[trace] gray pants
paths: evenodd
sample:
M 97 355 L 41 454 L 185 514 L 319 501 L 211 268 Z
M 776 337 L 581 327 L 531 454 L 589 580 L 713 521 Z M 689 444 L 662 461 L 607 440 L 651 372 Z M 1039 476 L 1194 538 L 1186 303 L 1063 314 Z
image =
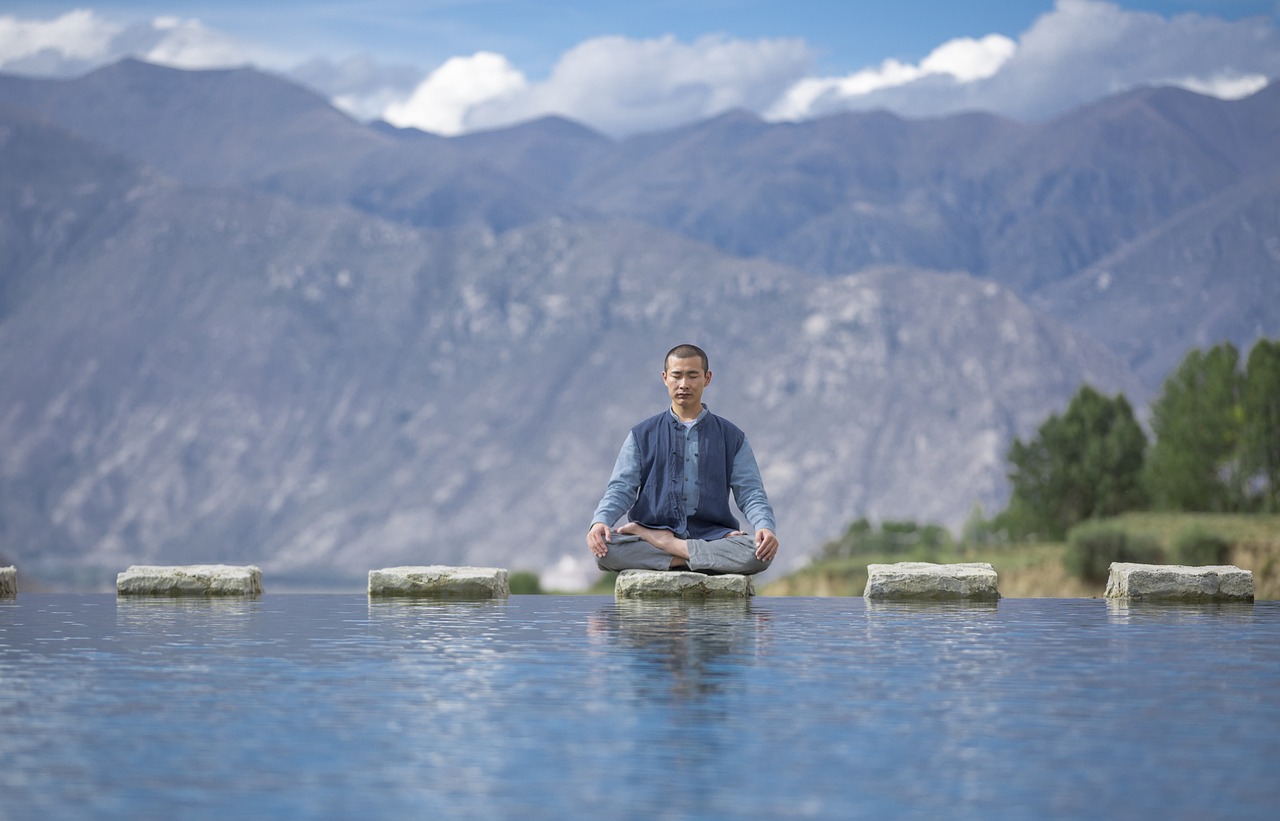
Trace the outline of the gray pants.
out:
M 756 558 L 754 536 L 738 535 L 715 540 L 687 539 L 689 555 L 688 570 L 710 574 L 756 574 L 768 568 L 771 564 Z M 669 570 L 673 557 L 635 536 L 614 534 L 612 541 L 608 542 L 608 553 L 597 561 L 598 567 L 605 571 L 618 571 L 629 569 Z

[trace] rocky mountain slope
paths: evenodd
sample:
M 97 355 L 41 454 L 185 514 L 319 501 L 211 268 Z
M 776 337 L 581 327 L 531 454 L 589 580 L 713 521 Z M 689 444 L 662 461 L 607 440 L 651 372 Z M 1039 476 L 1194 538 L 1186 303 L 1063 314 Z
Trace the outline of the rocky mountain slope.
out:
M 663 351 L 682 340 L 707 346 L 716 376 L 707 401 L 749 431 L 780 519 L 784 567 L 793 567 L 858 515 L 960 522 L 976 502 L 994 510 L 1006 497 L 1003 456 L 1011 436 L 1029 432 L 1085 382 L 1141 400 L 1188 345 L 1278 332 L 1274 157 L 1257 146 L 1275 131 L 1276 87 L 1234 104 L 1160 90 L 1127 95 L 1040 127 L 975 114 L 923 123 L 872 113 L 792 125 L 769 125 L 740 114 L 618 143 L 557 118 L 450 140 L 350 121 L 307 92 L 255 71 L 181 72 L 128 61 L 72 82 L 0 78 L 0 553 L 54 583 L 100 583 L 130 563 L 255 562 L 276 582 L 358 586 L 368 568 L 406 563 L 472 563 L 545 570 L 569 555 L 586 566 L 582 534 L 627 427 L 666 403 L 658 375 Z

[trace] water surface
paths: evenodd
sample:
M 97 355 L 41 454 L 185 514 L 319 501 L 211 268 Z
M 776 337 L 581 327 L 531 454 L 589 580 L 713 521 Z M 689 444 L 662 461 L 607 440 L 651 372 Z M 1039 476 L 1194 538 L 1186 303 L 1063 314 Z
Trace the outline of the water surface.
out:
M 1272 818 L 1280 800 L 1280 601 L 1228 606 L 1120 605 L 1100 600 L 1014 599 L 979 606 L 876 604 L 859 599 L 768 598 L 722 603 L 616 602 L 610 597 L 517 596 L 499 604 L 368 601 L 364 595 L 267 595 L 255 601 L 117 600 L 114 596 L 26 594 L 0 605 L 0 819 L 126 817 L 689 819 L 700 818 Z

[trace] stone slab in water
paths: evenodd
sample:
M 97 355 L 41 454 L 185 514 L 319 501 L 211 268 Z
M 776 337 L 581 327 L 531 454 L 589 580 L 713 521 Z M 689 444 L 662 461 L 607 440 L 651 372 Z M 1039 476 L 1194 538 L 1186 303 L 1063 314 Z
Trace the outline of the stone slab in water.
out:
M 509 594 L 508 570 L 500 568 L 432 565 L 428 566 L 402 566 L 369 571 L 368 595 L 382 597 L 418 597 L 452 599 L 486 599 L 507 598 Z
M 901 562 L 892 564 L 870 564 L 864 597 L 870 599 L 919 600 L 999 600 L 996 570 L 988 563 L 937 564 L 922 562 Z
M 1116 562 L 1111 564 L 1104 597 L 1140 601 L 1223 602 L 1254 601 L 1253 572 L 1233 566 L 1200 566 L 1158 565 Z
M 14 598 L 17 594 L 17 572 L 14 566 L 0 567 L 0 598 Z
M 261 570 L 255 566 L 207 565 L 186 565 L 182 566 L 132 566 L 117 576 L 117 595 L 158 596 L 256 596 L 263 592 Z
M 749 576 L 737 574 L 711 575 L 687 571 L 634 570 L 623 570 L 618 576 L 615 585 L 615 597 L 620 598 L 746 598 L 756 595 L 753 584 Z

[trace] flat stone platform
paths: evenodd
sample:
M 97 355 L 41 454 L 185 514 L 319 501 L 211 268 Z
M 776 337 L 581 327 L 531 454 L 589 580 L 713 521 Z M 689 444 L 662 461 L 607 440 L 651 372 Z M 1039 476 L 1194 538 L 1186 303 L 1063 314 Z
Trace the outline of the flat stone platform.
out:
M 995 569 L 988 563 L 935 564 L 924 562 L 902 562 L 891 564 L 868 564 L 868 578 L 863 597 L 868 599 L 922 601 L 973 600 L 993 601 L 1000 598 Z
M 1158 565 L 1116 562 L 1111 564 L 1105 592 L 1105 598 L 1138 601 L 1201 602 L 1252 602 L 1254 598 L 1254 581 L 1252 572 L 1233 566 L 1202 566 Z
M 670 598 L 693 599 L 722 598 L 747 598 L 755 595 L 754 586 L 749 576 L 737 574 L 711 575 L 687 571 L 634 570 L 620 571 L 615 584 L 615 598 Z
M 261 569 L 255 566 L 207 565 L 185 565 L 181 566 L 132 566 L 117 576 L 117 593 L 121 596 L 217 597 L 224 596 L 256 596 L 263 592 Z
M 508 570 L 500 568 L 433 565 L 429 566 L 402 566 L 369 571 L 367 594 L 371 597 L 414 597 L 463 600 L 476 600 L 506 598 L 510 595 Z
M 12 566 L 0 567 L 0 598 L 14 598 L 17 594 L 17 574 L 16 567 Z

